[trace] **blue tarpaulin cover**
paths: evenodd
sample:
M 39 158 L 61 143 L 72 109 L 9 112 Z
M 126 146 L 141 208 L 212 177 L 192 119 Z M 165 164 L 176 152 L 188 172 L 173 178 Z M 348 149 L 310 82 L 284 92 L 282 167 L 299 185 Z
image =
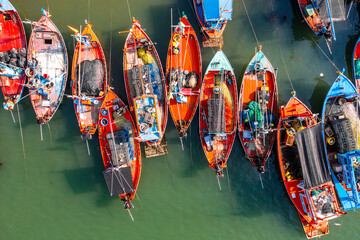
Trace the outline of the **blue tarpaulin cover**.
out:
M 206 22 L 212 21 L 227 20 L 231 20 L 232 16 L 232 0 L 203 0 L 203 7 L 205 19 Z

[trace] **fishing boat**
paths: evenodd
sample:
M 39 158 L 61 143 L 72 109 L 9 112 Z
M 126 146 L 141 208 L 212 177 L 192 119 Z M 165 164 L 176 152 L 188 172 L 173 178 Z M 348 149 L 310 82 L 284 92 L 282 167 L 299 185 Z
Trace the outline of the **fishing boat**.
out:
M 285 106 L 281 106 L 280 111 L 280 116 L 277 133 L 277 148 L 280 171 L 287 192 L 299 215 L 306 235 L 308 239 L 328 234 L 329 230 L 328 221 L 338 217 L 343 213 L 340 211 L 333 183 L 331 181 L 330 169 L 326 161 L 326 155 L 322 138 L 322 127 L 317 116 L 310 111 L 299 99 L 293 96 Z
M 232 10 L 233 0 L 193 0 L 194 5 L 199 24 L 200 24 L 202 33 L 205 33 L 208 38 L 219 38 L 222 34 L 225 28 L 228 21 L 231 21 L 232 17 Z
M 81 133 L 83 139 L 91 139 L 93 134 L 95 133 L 97 129 L 100 109 L 105 96 L 105 92 L 107 88 L 107 77 L 106 62 L 104 53 L 100 43 L 93 31 L 90 23 L 86 22 L 86 25 L 81 34 L 76 29 L 71 28 L 75 32 L 74 36 L 77 41 L 72 64 L 72 75 L 71 73 L 72 81 L 72 97 L 74 101 L 74 106 Z
M 336 191 L 341 204 L 344 210 L 360 208 L 360 140 L 359 95 L 357 90 L 350 80 L 340 73 L 332 85 L 325 99 L 323 109 L 322 116 L 324 127 L 324 143 L 326 147 L 327 157 Z
M 124 201 L 125 209 L 130 210 L 133 206 L 130 200 L 134 199 L 140 178 L 141 170 L 141 156 L 140 145 L 138 139 L 138 133 L 134 122 L 128 109 L 118 96 L 110 90 L 108 91 L 101 107 L 99 118 L 99 139 L 102 156 L 105 169 L 103 173 L 106 181 L 109 192 L 111 196 L 119 195 L 122 201 Z
M 355 85 L 359 92 L 360 86 L 360 38 L 359 38 L 356 43 L 353 52 L 352 62 L 353 72 L 353 76 L 355 84 Z
M 186 135 L 186 132 L 194 116 L 197 109 L 199 98 L 201 83 L 201 56 L 199 44 L 194 30 L 188 21 L 185 15 L 180 20 L 180 21 L 174 28 L 170 42 L 167 55 L 166 73 L 168 86 L 168 102 L 171 115 L 175 125 L 179 133 L 180 139 Z
M 238 102 L 237 95 L 237 89 L 235 75 L 232 67 L 230 63 L 223 52 L 224 51 L 219 50 L 212 59 L 206 71 L 202 84 L 200 96 L 200 104 L 199 109 L 200 113 L 199 118 L 199 129 L 200 137 L 204 152 L 211 168 L 215 169 L 217 176 L 223 176 L 223 170 L 226 166 L 227 160 L 231 151 L 235 137 L 237 120 L 237 106 Z
M 0 84 L 4 99 L 3 107 L 7 110 L 12 110 L 21 97 L 26 79 L 25 70 L 27 61 L 26 58 L 26 37 L 23 25 L 20 17 L 13 5 L 7 0 L 2 0 L 0 3 L 0 80 L 1 80 Z
M 303 17 L 306 22 L 311 29 L 316 35 L 320 36 L 324 36 L 328 47 L 331 54 L 330 42 L 334 39 L 335 42 L 336 38 L 334 22 L 341 21 L 345 21 L 345 8 L 344 1 L 332 0 L 298 0 L 298 4 Z
M 27 87 L 29 88 L 31 101 L 36 114 L 38 124 L 44 124 L 51 120 L 59 106 L 63 97 L 66 85 L 68 70 L 68 57 L 65 43 L 60 32 L 51 20 L 48 12 L 42 9 L 43 15 L 38 22 L 32 22 L 33 29 L 30 37 L 27 56 L 28 62 L 28 67 L 25 71 L 28 77 Z
M 259 50 L 252 59 L 248 65 L 243 76 L 239 99 L 239 122 L 238 127 L 240 140 L 245 152 L 246 157 L 250 160 L 253 165 L 257 166 L 258 172 L 265 173 L 265 164 L 271 152 L 274 143 L 275 137 L 276 121 L 278 117 L 278 104 L 276 77 L 276 71 L 263 53 L 260 45 Z
M 160 144 L 164 134 L 167 122 L 167 115 L 168 111 L 167 100 L 167 93 L 165 79 L 160 59 L 154 45 L 137 20 L 133 19 L 133 25 L 127 37 L 124 48 L 123 63 L 124 76 L 127 96 L 132 115 L 136 123 L 139 134 L 138 138 L 144 142 L 151 146 Z

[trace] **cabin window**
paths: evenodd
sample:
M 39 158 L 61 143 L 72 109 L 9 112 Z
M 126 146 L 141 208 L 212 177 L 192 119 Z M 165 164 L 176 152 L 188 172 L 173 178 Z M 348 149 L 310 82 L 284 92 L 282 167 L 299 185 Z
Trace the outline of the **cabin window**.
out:
M 48 45 L 52 44 L 52 39 L 44 39 L 46 45 L 47 43 Z
M 7 21 L 11 21 L 12 20 L 11 15 L 12 14 L 6 13 L 4 15 L 4 20 Z

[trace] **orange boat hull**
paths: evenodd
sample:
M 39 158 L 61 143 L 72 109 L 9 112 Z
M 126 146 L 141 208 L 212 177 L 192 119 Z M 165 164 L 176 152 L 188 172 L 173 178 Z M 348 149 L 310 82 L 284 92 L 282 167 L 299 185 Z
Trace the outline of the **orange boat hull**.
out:
M 181 29 L 178 25 L 172 35 L 168 49 L 166 69 L 167 85 L 169 97 L 168 98 L 169 110 L 175 125 L 177 128 L 181 137 L 185 136 L 188 128 L 195 114 L 198 105 L 201 82 L 201 55 L 198 40 L 194 31 L 186 17 L 183 17 L 179 23 L 184 26 Z M 197 84 L 193 89 L 188 88 L 184 90 L 190 90 L 183 94 L 186 98 L 186 102 L 179 103 L 176 96 L 172 96 L 174 86 L 169 86 L 177 83 L 171 81 L 173 74 L 183 74 L 184 72 L 193 73 L 195 72 L 198 77 Z M 182 77 L 179 81 L 184 81 Z
M 73 58 L 71 79 L 72 77 L 72 92 L 74 99 L 74 107 L 81 133 L 84 135 L 88 134 L 92 135 L 97 131 L 99 113 L 102 103 L 105 97 L 105 92 L 107 88 L 107 76 L 106 61 L 104 53 L 100 43 L 93 31 L 90 24 L 86 24 L 86 26 L 81 35 L 82 37 L 87 36 L 91 39 L 88 47 L 83 43 L 77 42 Z M 81 63 L 85 61 L 93 61 L 98 59 L 102 61 L 104 66 L 104 70 L 103 91 L 101 91 L 99 95 L 95 96 L 85 96 L 94 99 L 98 102 L 95 104 L 87 100 L 81 100 L 81 96 L 77 89 L 79 84 L 78 80 L 79 78 L 76 74 L 76 69 L 79 65 Z M 81 52 L 78 51 L 81 49 Z M 81 117 L 80 114 L 80 110 L 81 112 Z

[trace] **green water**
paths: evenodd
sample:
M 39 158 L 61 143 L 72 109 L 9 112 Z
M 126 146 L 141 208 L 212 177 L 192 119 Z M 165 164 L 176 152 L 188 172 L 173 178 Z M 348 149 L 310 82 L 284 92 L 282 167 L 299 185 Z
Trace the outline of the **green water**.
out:
M 143 160 L 142 174 L 132 213 L 135 219 L 133 223 L 118 197 L 110 197 L 102 174 L 103 168 L 97 135 L 90 142 L 91 157 L 87 155 L 86 145 L 81 139 L 71 99 L 65 99 L 48 127 L 43 128 L 44 142 L 40 138 L 40 131 L 29 99 L 25 99 L 19 106 L 26 157 L 24 161 L 18 117 L 15 110 L 16 124 L 12 122 L 10 113 L 2 110 L 0 116 L 0 162 L 4 165 L 0 169 L 0 239 L 191 239 L 306 239 L 296 211 L 291 203 L 279 178 L 273 155 L 268 167 L 269 171 L 262 176 L 264 190 L 257 172 L 244 157 L 240 142 L 236 139 L 228 164 L 228 171 L 221 180 L 222 190 L 219 190 L 214 171 L 209 169 L 199 140 L 198 129 L 198 115 L 196 115 L 184 145 L 185 151 L 181 150 L 176 130 L 170 118 L 166 129 L 169 151 L 167 156 Z M 263 51 L 278 71 L 279 103 L 284 104 L 289 99 L 292 89 L 288 79 L 287 70 L 298 97 L 311 107 L 314 112 L 320 112 L 326 92 L 336 76 L 336 70 L 321 52 L 315 42 L 329 55 L 324 40 L 316 37 L 302 20 L 295 0 L 245 0 L 258 40 L 263 46 Z M 122 99 L 126 102 L 122 70 L 122 48 L 127 35 L 117 33 L 131 28 L 131 23 L 126 0 L 90 0 L 90 6 L 87 0 L 12 0 L 22 18 L 37 21 L 41 15 L 40 8 L 50 8 L 52 19 L 65 37 L 71 62 L 74 45 L 67 24 L 75 27 L 84 26 L 84 19 L 89 19 L 104 48 L 108 60 L 111 52 L 111 84 Z M 167 48 L 170 36 L 170 9 L 173 8 L 174 19 L 178 19 L 180 11 L 185 11 L 194 27 L 198 31 L 196 17 L 188 0 L 129 0 L 131 14 L 138 19 L 157 46 L 161 60 L 165 65 Z M 224 51 L 235 69 L 236 77 L 240 79 L 257 46 L 254 36 L 241 0 L 234 1 L 233 12 L 233 21 L 229 22 L 224 34 Z M 345 68 L 345 74 L 351 76 L 351 53 L 358 36 L 358 13 L 354 6 L 346 23 L 336 23 L 337 40 L 333 46 L 332 60 L 338 68 Z M 360 239 L 359 214 L 351 210 L 347 215 L 332 221 L 343 225 L 339 227 L 330 225 L 330 234 L 322 239 Z M 217 49 L 202 49 L 204 70 Z M 30 36 L 30 26 L 26 26 L 26 33 Z M 286 63 L 286 69 L 282 57 Z

